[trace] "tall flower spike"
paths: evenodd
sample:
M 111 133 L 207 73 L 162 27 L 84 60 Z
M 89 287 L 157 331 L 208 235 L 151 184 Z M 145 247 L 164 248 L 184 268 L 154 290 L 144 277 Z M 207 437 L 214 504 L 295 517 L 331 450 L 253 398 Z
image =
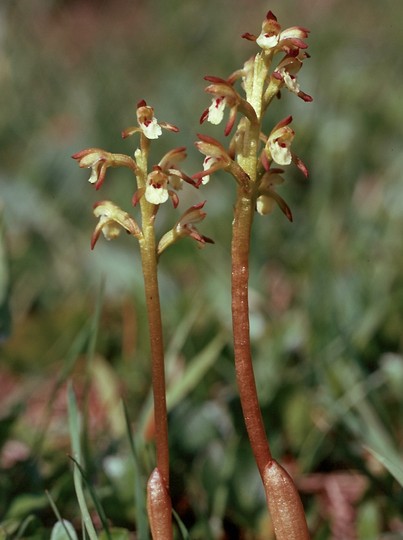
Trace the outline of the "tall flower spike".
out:
M 297 26 L 294 26 L 281 31 L 281 27 L 273 13 L 269 11 L 262 25 L 262 29 L 260 35 L 256 37 L 255 35 L 248 33 L 243 34 L 243 38 L 256 42 L 263 50 L 274 53 L 282 50 L 288 53 L 301 49 L 306 49 L 307 45 L 303 40 L 308 37 L 309 30 L 305 28 Z
M 91 249 L 94 249 L 95 245 L 98 240 L 101 233 L 102 232 L 107 240 L 115 239 L 120 233 L 122 227 L 124 229 L 129 233 L 137 238 L 140 238 L 142 234 L 140 229 L 134 219 L 126 212 L 110 201 L 101 201 L 94 204 L 94 214 L 99 220 L 91 239 Z
M 131 126 L 122 132 L 122 137 L 125 138 L 139 132 L 144 134 L 147 139 L 156 139 L 160 137 L 162 133 L 162 128 L 170 131 L 177 132 L 180 130 L 172 124 L 165 122 L 158 122 L 158 121 L 154 114 L 154 109 L 145 102 L 145 100 L 141 100 L 137 105 L 137 112 L 136 110 L 138 126 Z

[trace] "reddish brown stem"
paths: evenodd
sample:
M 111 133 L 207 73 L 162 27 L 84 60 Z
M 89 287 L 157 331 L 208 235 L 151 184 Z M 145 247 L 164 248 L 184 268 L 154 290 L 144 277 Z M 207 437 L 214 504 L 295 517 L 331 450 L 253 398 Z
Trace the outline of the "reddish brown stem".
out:
M 150 230 L 148 235 L 146 227 L 144 231 L 144 242 L 141 246 L 142 263 L 148 319 L 151 351 L 152 367 L 152 378 L 154 401 L 155 437 L 156 443 L 157 467 L 164 480 L 166 489 L 169 490 L 169 458 L 167 413 L 165 379 L 164 356 L 163 336 L 161 314 L 157 276 L 157 263 L 154 233 L 151 225 Z
M 244 192 L 239 188 L 233 225 L 232 250 L 232 310 L 236 377 L 239 390 L 244 419 L 251 446 L 264 487 L 269 508 L 272 518 L 277 540 L 309 540 L 309 535 L 302 504 L 295 486 L 291 478 L 286 472 L 272 457 L 264 426 L 258 399 L 251 354 L 250 339 L 248 293 L 250 240 L 254 209 L 253 198 L 250 193 Z
M 233 225 L 232 248 L 232 313 L 236 377 L 240 395 L 240 399 L 247 431 L 259 471 L 263 480 L 265 468 L 273 460 L 266 435 L 258 399 L 250 348 L 249 309 L 248 296 L 249 266 L 250 238 L 254 210 L 252 198 L 247 194 L 238 193 Z

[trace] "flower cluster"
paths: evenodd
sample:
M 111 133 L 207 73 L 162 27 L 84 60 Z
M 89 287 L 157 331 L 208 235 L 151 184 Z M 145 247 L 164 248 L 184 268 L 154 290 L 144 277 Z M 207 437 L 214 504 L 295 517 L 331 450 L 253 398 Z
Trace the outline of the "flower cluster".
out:
M 141 141 L 140 147 L 136 151 L 133 158 L 123 154 L 116 154 L 97 148 L 88 148 L 71 156 L 78 161 L 80 168 L 91 168 L 90 182 L 98 189 L 103 185 L 108 167 L 129 167 L 137 178 L 137 188 L 131 201 L 134 207 L 142 198 L 153 207 L 152 217 L 158 212 L 159 205 L 171 199 L 174 207 L 178 207 L 179 201 L 177 191 L 182 190 L 183 181 L 197 188 L 200 183 L 187 175 L 179 168 L 179 164 L 186 158 L 185 147 L 174 148 L 163 156 L 159 163 L 153 166 L 151 172 L 147 171 L 148 146 L 149 141 L 160 137 L 163 129 L 174 132 L 179 132 L 178 128 L 172 124 L 158 121 L 154 114 L 154 109 L 143 100 L 137 104 L 137 126 L 131 126 L 122 132 L 123 139 L 136 133 L 140 135 Z M 142 239 L 142 231 L 134 219 L 127 213 L 110 201 L 102 201 L 95 204 L 94 209 L 94 214 L 99 220 L 91 239 L 91 245 L 93 249 L 102 231 L 107 241 L 118 236 L 122 228 L 138 239 Z M 213 241 L 198 233 L 193 224 L 205 218 L 205 213 L 199 209 L 204 206 L 204 202 L 201 206 L 193 206 L 182 216 L 173 229 L 174 233 L 172 238 L 177 239 L 184 236 L 190 236 L 202 245 Z
M 224 134 L 229 135 L 235 124 L 237 114 L 241 113 L 245 118 L 240 120 L 228 152 L 217 140 L 203 135 L 198 136 L 200 140 L 195 143 L 199 151 L 204 155 L 203 170 L 192 177 L 200 182 L 205 183 L 209 180 L 211 174 L 221 169 L 231 173 L 240 185 L 251 188 L 251 180 L 244 170 L 238 164 L 237 155 L 245 156 L 249 149 L 245 145 L 250 136 L 244 134 L 248 131 L 261 128 L 261 116 L 271 101 L 276 95 L 280 98 L 280 92 L 283 87 L 295 94 L 305 102 L 312 102 L 312 97 L 302 91 L 296 77 L 304 62 L 310 56 L 305 52 L 307 45 L 304 40 L 308 37 L 309 31 L 303 27 L 295 26 L 283 30 L 273 13 L 269 10 L 263 23 L 261 33 L 257 36 L 246 32 L 242 37 L 255 42 L 263 51 L 247 61 L 242 69 L 235 72 L 227 79 L 209 76 L 204 78 L 212 84 L 206 87 L 206 92 L 213 95 L 212 104 L 201 114 L 200 123 L 207 121 L 216 125 L 221 123 L 224 117 L 225 108 L 229 108 L 229 118 L 224 129 Z M 307 168 L 300 158 L 294 154 L 291 148 L 296 133 L 291 127 L 292 117 L 288 116 L 276 124 L 268 136 L 260 132 L 259 139 L 263 146 L 260 155 L 261 167 L 253 181 L 257 213 L 268 214 L 276 203 L 287 217 L 292 220 L 291 210 L 274 189 L 285 181 L 281 175 L 284 171 L 276 167 L 294 163 L 304 175 L 308 176 Z M 242 97 L 233 86 L 237 79 L 241 79 L 242 86 L 247 98 Z M 254 93 L 254 88 L 259 80 L 266 84 L 260 97 Z M 275 68 L 270 70 L 274 55 L 278 53 L 284 54 Z

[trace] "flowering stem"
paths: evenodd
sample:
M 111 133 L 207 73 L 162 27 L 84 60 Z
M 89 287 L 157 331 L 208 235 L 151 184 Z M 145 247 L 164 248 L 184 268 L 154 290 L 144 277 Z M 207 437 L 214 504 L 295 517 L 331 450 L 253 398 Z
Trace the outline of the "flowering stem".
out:
M 156 444 L 157 466 L 163 478 L 167 491 L 169 487 L 169 457 L 167 415 L 165 384 L 164 354 L 162 325 L 157 274 L 157 261 L 155 236 L 152 224 L 144 224 L 143 229 L 144 239 L 140 243 L 145 292 L 149 329 L 152 364 L 152 380 L 154 401 L 155 434 Z
M 263 421 L 258 399 L 250 348 L 249 312 L 248 293 L 250 237 L 254 211 L 254 205 L 251 197 L 239 188 L 233 224 L 232 248 L 232 313 L 236 378 L 240 395 L 240 399 L 246 426 L 252 449 L 262 478 L 265 468 L 272 458 L 264 427 Z
M 231 251 L 232 259 L 232 313 L 235 365 L 237 382 L 244 419 L 251 446 L 263 484 L 277 540 L 308 540 L 309 536 L 303 508 L 296 488 L 291 478 L 281 466 L 273 459 L 265 430 L 257 393 L 251 353 L 248 292 L 250 239 L 255 207 L 256 188 L 258 177 L 258 153 L 261 118 L 265 109 L 264 96 L 264 83 L 267 77 L 270 61 L 258 54 L 255 58 L 250 80 L 245 81 L 247 98 L 256 112 L 257 122 L 244 121 L 244 136 L 242 146 L 238 146 L 237 161 L 249 178 L 249 183 L 243 184 L 238 183 L 237 200 L 234 214 Z
M 154 229 L 155 207 L 143 198 L 140 202 L 143 226 L 143 237 L 139 240 L 143 274 L 150 340 L 152 381 L 154 404 L 154 413 L 156 456 L 157 465 L 149 480 L 147 487 L 147 506 L 153 540 L 169 540 L 173 538 L 171 500 L 169 494 L 169 460 L 168 425 L 166 397 L 164 351 L 161 313 L 157 269 L 157 248 Z M 144 150 L 142 162 L 146 168 L 147 154 Z
M 157 269 L 158 259 L 154 225 L 155 215 L 158 208 L 147 201 L 145 197 L 141 197 L 140 204 L 142 223 L 142 235 L 139 239 L 148 321 L 150 341 L 152 381 L 153 390 L 156 455 L 156 467 L 150 477 L 147 486 L 147 506 L 151 529 L 154 540 L 170 540 L 173 536 L 171 513 L 171 502 L 169 494 L 169 461 L 168 428 L 166 397 L 164 353 L 162 324 Z M 150 141 L 141 133 L 140 142 L 140 147 L 135 154 L 138 169 L 136 173 L 138 188 L 144 188 L 148 170 L 148 157 Z
M 142 220 L 142 237 L 139 241 L 142 265 L 149 329 L 152 370 L 152 379 L 154 402 L 154 412 L 157 467 L 165 483 L 165 487 L 168 493 L 169 487 L 169 461 L 168 428 L 166 398 L 164 353 L 162 323 L 157 270 L 157 250 L 154 226 L 155 212 L 156 207 L 143 197 L 140 201 Z M 149 140 L 142 134 L 140 139 L 141 151 L 137 155 L 137 163 L 138 167 L 137 176 L 139 186 L 143 187 L 147 174 L 148 162 Z
M 232 255 L 232 312 L 235 366 L 237 382 L 244 419 L 251 446 L 263 484 L 277 540 L 308 540 L 309 536 L 303 507 L 296 488 L 291 478 L 283 468 L 273 459 L 264 426 L 257 393 L 252 360 L 250 342 L 249 310 L 248 293 L 250 238 L 255 206 L 253 192 L 250 188 L 238 187 L 237 200 L 235 208 L 231 251 Z M 249 160 L 245 160 L 245 167 Z
M 237 160 L 249 177 L 250 183 L 248 187 L 238 187 L 237 199 L 233 223 L 231 252 L 232 256 L 232 312 L 236 377 L 239 390 L 241 403 L 247 431 L 260 474 L 263 478 L 265 468 L 272 460 L 271 452 L 265 431 L 258 399 L 251 354 L 250 341 L 248 291 L 249 269 L 249 261 L 251 230 L 255 210 L 254 195 L 254 188 L 257 177 L 257 155 L 261 120 L 263 87 L 267 69 L 261 56 L 256 55 L 254 65 L 254 71 L 251 82 L 247 88 L 247 97 L 254 107 L 258 120 L 258 124 L 252 124 L 246 120 L 244 143 L 237 156 Z

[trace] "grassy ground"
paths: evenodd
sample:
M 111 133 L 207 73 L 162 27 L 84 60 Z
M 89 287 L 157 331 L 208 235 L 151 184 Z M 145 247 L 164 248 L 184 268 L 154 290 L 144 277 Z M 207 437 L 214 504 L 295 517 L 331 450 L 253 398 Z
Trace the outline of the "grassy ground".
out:
M 251 273 L 251 324 L 258 389 L 274 454 L 288 466 L 298 483 L 314 539 L 403 539 L 402 391 L 403 227 L 401 60 L 403 4 L 392 0 L 254 2 L 204 1 L 121 0 L 114 2 L 35 0 L 3 1 L 0 7 L 0 178 L 3 228 L 1 292 L 8 302 L 13 321 L 8 329 L 6 301 L 2 307 L 0 426 L 0 537 L 47 538 L 56 519 L 44 490 L 48 490 L 62 515 L 79 529 L 81 520 L 69 457 L 71 429 L 67 423 L 68 381 L 72 382 L 84 419 L 83 451 L 88 465 L 87 475 L 111 525 L 146 535 L 141 495 L 135 498 L 153 464 L 152 446 L 142 438 L 150 429 L 150 382 L 147 329 L 137 246 L 123 237 L 111 244 L 100 241 L 93 253 L 88 244 L 94 224 L 91 207 L 98 198 L 69 156 L 84 147 L 95 146 L 118 152 L 132 152 L 132 140 L 121 141 L 120 131 L 133 123 L 136 103 L 143 98 L 156 108 L 157 118 L 177 124 L 182 131 L 155 144 L 156 160 L 173 145 L 189 147 L 187 170 L 191 175 L 202 167 L 200 157 L 192 144 L 199 129 L 216 137 L 221 130 L 197 122 L 209 99 L 203 92 L 203 75 L 227 76 L 255 51 L 252 44 L 238 37 L 244 32 L 257 32 L 268 8 L 275 12 L 284 27 L 299 24 L 310 28 L 310 57 L 300 76 L 303 90 L 315 97 L 307 106 L 288 93 L 274 109 L 270 123 L 292 113 L 297 134 L 294 148 L 311 169 L 308 183 L 289 173 L 282 193 L 294 211 L 293 225 L 278 212 L 255 221 Z M 193 538 L 271 538 L 263 493 L 244 433 L 233 373 L 229 302 L 229 245 L 234 193 L 225 175 L 218 175 L 196 199 L 205 200 L 208 217 L 200 228 L 217 243 L 199 251 L 187 240 L 165 253 L 160 266 L 162 304 L 167 348 L 174 506 Z M 132 189 L 124 172 L 116 171 L 101 193 L 126 207 Z M 132 452 L 120 400 L 125 402 L 135 438 Z M 161 230 L 175 219 L 167 207 L 161 219 Z

